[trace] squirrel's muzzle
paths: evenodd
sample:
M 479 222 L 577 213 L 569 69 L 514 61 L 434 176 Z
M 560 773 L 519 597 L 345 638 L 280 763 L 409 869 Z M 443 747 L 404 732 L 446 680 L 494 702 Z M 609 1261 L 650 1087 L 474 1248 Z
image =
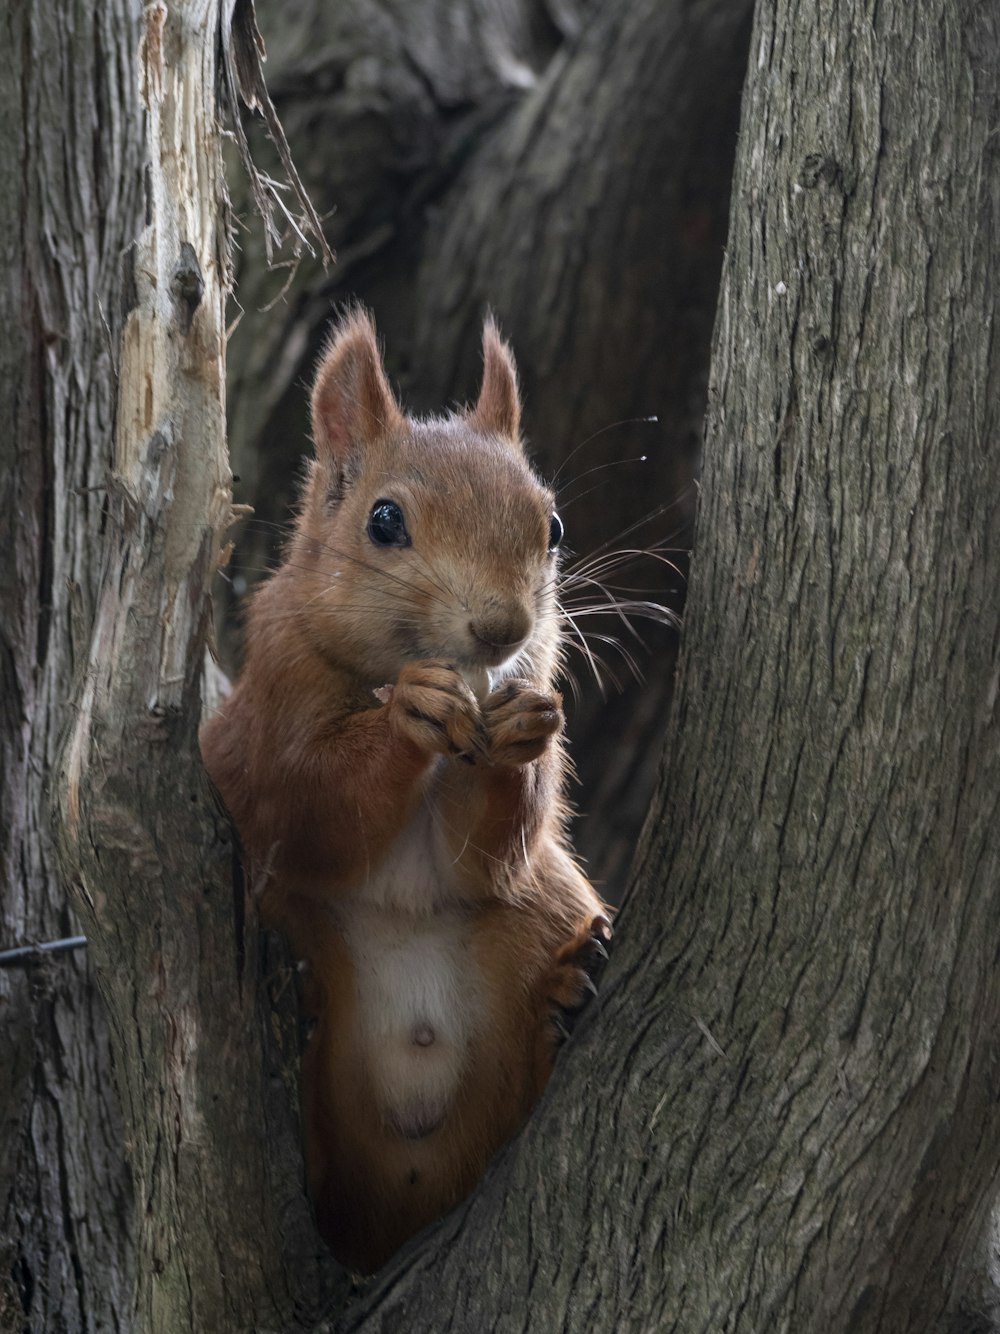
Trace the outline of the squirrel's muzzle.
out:
M 523 606 L 516 604 L 499 611 L 480 616 L 468 623 L 468 628 L 477 650 L 487 660 L 498 663 L 511 656 L 522 646 L 532 631 L 532 619 L 530 614 Z

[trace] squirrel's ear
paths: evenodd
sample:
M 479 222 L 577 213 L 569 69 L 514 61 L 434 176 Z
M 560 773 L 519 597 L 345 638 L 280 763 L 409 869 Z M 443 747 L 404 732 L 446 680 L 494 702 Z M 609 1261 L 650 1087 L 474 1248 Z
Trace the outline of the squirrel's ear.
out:
M 484 433 L 493 433 L 519 444 L 520 438 L 520 404 L 515 363 L 510 348 L 501 337 L 492 316 L 488 316 L 483 327 L 483 355 L 484 367 L 482 387 L 475 407 L 467 417 L 471 426 Z
M 369 442 L 386 436 L 402 428 L 404 419 L 385 375 L 372 320 L 366 311 L 357 309 L 350 312 L 337 327 L 319 365 L 311 396 L 311 425 L 317 456 L 322 459 L 331 457 L 343 466 L 355 452 Z

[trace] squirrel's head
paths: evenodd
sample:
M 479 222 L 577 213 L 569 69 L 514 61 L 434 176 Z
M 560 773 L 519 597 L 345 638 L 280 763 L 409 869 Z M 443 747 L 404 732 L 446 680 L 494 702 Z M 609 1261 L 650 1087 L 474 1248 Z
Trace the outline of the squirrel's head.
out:
M 315 450 L 291 552 L 301 623 L 323 655 L 375 685 L 394 680 L 404 662 L 430 658 L 450 660 L 469 677 L 500 676 L 520 670 L 548 677 L 554 666 L 558 641 L 555 591 L 557 550 L 563 532 L 552 494 L 536 477 L 525 458 L 520 433 L 520 405 L 513 357 L 489 318 L 483 330 L 483 382 L 475 407 L 439 419 L 415 420 L 403 414 L 387 381 L 370 316 L 355 310 L 338 326 L 319 366 L 310 401 Z

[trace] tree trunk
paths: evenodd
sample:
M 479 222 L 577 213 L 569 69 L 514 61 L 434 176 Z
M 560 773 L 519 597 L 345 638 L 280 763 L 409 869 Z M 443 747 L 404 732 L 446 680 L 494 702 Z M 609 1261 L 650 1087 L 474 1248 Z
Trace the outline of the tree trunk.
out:
M 136 37 L 128 2 L 3 6 L 0 47 L 7 53 L 0 88 L 0 270 L 0 393 L 5 424 L 0 443 L 0 950 L 75 934 L 79 929 L 61 880 L 46 814 L 46 792 L 95 604 L 100 557 L 93 538 L 102 523 L 103 489 L 114 406 L 114 365 L 121 325 L 117 295 L 119 255 L 141 217 L 141 150 L 131 52 Z M 107 1023 L 86 951 L 0 974 L 0 1330 L 56 1331 L 129 1330 L 128 1303 L 134 1275 L 135 1211 L 123 1152 L 124 1130 L 111 1073 Z
M 621 918 L 599 1008 L 585 1019 L 548 1099 L 482 1191 L 405 1268 L 390 1274 L 341 1329 L 515 1329 L 919 1331 L 978 1327 L 970 1306 L 1000 1154 L 996 884 L 1000 875 L 998 664 L 1000 345 L 995 335 L 1000 274 L 1000 19 L 982 5 L 914 12 L 904 2 L 805 6 L 777 0 L 758 6 L 716 340 L 703 495 L 677 696 L 668 738 L 669 774 L 651 810 L 639 872 Z
M 15 632 L 7 655 L 21 710 L 29 806 L 13 808 L 21 846 L 29 844 L 44 806 L 38 788 L 49 779 L 63 876 L 72 884 L 108 1016 L 124 1125 L 107 1110 L 87 1121 L 75 1101 L 62 1108 L 55 1098 L 81 1067 L 84 1096 L 99 1077 L 110 1098 L 103 1025 L 93 1037 L 86 969 L 68 964 L 49 1038 L 55 1050 L 37 1056 L 31 1126 L 12 1146 L 42 1164 L 28 1200 L 14 1201 L 29 1231 L 14 1277 L 29 1329 L 112 1327 L 152 1331 L 284 1328 L 317 1292 L 317 1241 L 307 1218 L 290 1100 L 264 1017 L 257 935 L 238 880 L 234 892 L 231 835 L 207 788 L 196 743 L 210 582 L 231 512 L 224 431 L 224 302 L 230 277 L 217 103 L 217 53 L 231 40 L 215 0 L 153 0 L 137 24 L 115 4 L 100 5 L 92 23 L 50 21 L 44 55 L 22 32 L 28 130 L 42 145 L 13 198 L 37 204 L 23 233 L 22 296 L 7 328 L 28 314 L 35 342 L 17 358 L 27 386 L 15 433 L 26 501 L 40 518 L 20 530 Z M 34 914 L 58 903 L 31 933 L 67 934 L 69 924 L 46 832 L 40 847 L 47 856 L 23 890 Z M 72 109 L 81 139 L 65 138 L 65 98 L 41 83 L 40 68 L 58 89 L 83 81 L 91 60 L 97 97 Z M 75 1281 L 76 1313 L 55 1288 L 61 1266 L 45 1250 L 62 1244 Z M 131 1212 L 120 1158 L 127 1144 L 135 1200 Z M 69 1142 L 58 1149 L 42 1139 L 49 1121 Z M 87 998 L 71 1010 L 61 995 L 73 983 Z M 50 257 L 34 253 L 45 235 L 59 243 Z M 71 723 L 58 765 L 54 758 L 58 731 Z M 61 1198 L 46 1194 L 49 1175 L 64 1185 Z M 51 123 L 35 105 L 43 96 L 53 105 Z M 38 1081 L 54 1065 L 53 1094 Z M 30 667 L 43 662 L 43 695 Z M 36 358 L 48 346 L 48 380 Z M 102 155 L 92 162 L 95 123 Z M 19 796 L 6 774 L 6 801 Z
M 714 1309 L 699 1287 L 707 1257 L 740 1327 L 905 1331 L 942 1328 L 957 1315 L 994 1196 L 1000 1146 L 997 1070 L 996 886 L 1000 869 L 1000 752 L 996 700 L 1000 637 L 1000 507 L 992 480 L 1000 458 L 1000 346 L 995 335 L 1000 287 L 1000 19 L 994 7 L 938 5 L 915 12 L 898 0 L 869 15 L 862 4 L 764 5 L 758 14 L 716 340 L 700 539 L 673 738 L 682 751 L 654 817 L 643 882 L 671 882 L 679 904 L 664 935 L 687 1009 L 705 1022 L 727 1054 L 697 1097 L 667 1095 L 667 1126 L 699 1125 L 705 1148 L 680 1147 L 670 1179 L 688 1181 L 692 1212 L 724 1184 L 731 1197 L 705 1228 L 684 1226 L 670 1250 L 674 1310 L 691 1325 Z M 707 1055 L 686 1051 L 672 1088 Z

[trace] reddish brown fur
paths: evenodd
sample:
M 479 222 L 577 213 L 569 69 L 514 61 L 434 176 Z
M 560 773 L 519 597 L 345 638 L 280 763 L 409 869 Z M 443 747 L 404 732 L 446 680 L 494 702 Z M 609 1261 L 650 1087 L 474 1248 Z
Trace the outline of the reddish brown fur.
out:
M 285 563 L 255 597 L 249 616 L 246 667 L 229 698 L 201 732 L 204 760 L 239 829 L 254 875 L 265 879 L 261 911 L 309 962 L 307 1004 L 317 1018 L 301 1070 L 308 1177 L 320 1227 L 338 1257 L 364 1271 L 378 1266 L 411 1234 L 470 1191 L 493 1153 L 518 1128 L 548 1080 L 555 1049 L 554 1007 L 578 1002 L 586 982 L 577 957 L 606 911 L 567 851 L 560 699 L 552 687 L 560 652 L 553 563 L 546 549 L 553 501 L 524 461 L 519 439 L 519 405 L 513 359 L 490 321 L 484 331 L 484 389 L 470 414 L 419 423 L 403 417 L 387 385 L 370 319 L 356 312 L 341 325 L 320 367 L 311 400 L 316 454 Z M 365 528 L 372 505 L 385 496 L 400 504 L 411 542 L 398 548 L 376 545 Z M 517 650 L 517 677 L 487 686 L 485 673 Z

